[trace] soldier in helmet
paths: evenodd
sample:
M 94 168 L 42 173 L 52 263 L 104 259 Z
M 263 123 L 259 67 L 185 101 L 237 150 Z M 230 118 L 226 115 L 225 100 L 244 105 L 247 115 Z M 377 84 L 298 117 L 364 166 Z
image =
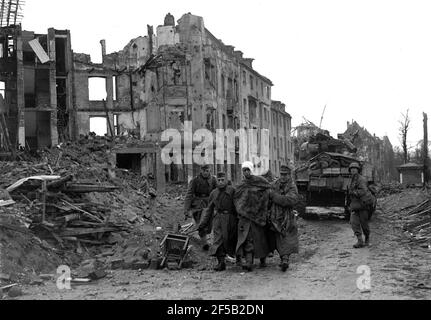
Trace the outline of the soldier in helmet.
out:
M 349 206 L 351 213 L 350 221 L 352 229 L 357 239 L 357 243 L 352 246 L 355 248 L 361 248 L 369 245 L 370 231 L 368 220 L 369 218 L 369 209 L 368 200 L 371 194 L 368 188 L 368 184 L 365 178 L 360 173 L 360 164 L 355 162 L 350 164 L 349 171 L 352 176 L 350 184 L 348 188 L 348 193 L 350 204 Z M 365 237 L 365 242 L 363 238 L 362 233 Z
M 213 190 L 210 195 L 208 208 L 203 211 L 201 221 L 199 226 L 199 230 L 206 228 L 209 221 L 213 220 L 213 229 L 214 241 L 209 254 L 216 257 L 218 261 L 218 265 L 213 269 L 216 271 L 222 271 L 226 269 L 225 258 L 227 254 L 231 256 L 235 255 L 237 239 L 237 217 L 233 199 L 235 191 L 233 187 L 229 185 L 224 172 L 219 172 L 217 175 L 217 189 Z M 237 263 L 238 265 L 241 261 L 237 256 Z
M 185 197 L 184 212 L 186 218 L 192 215 L 195 225 L 199 226 L 203 209 L 207 207 L 209 202 L 209 196 L 213 190 L 217 187 L 217 182 L 215 177 L 211 175 L 209 164 L 201 166 L 201 171 L 199 175 L 192 179 L 189 185 L 187 193 Z M 203 245 L 203 249 L 207 251 L 209 248 L 207 241 L 207 235 L 211 233 L 212 225 L 210 220 L 206 228 L 200 229 L 199 234 Z
M 289 268 L 289 258 L 291 254 L 298 253 L 299 247 L 298 229 L 295 215 L 292 208 L 299 202 L 299 196 L 297 188 L 291 176 L 292 168 L 286 165 L 282 165 L 280 168 L 280 178 L 273 183 L 270 195 L 270 230 L 269 234 L 270 250 L 276 249 L 278 252 L 281 260 L 280 265 L 281 270 L 284 272 Z

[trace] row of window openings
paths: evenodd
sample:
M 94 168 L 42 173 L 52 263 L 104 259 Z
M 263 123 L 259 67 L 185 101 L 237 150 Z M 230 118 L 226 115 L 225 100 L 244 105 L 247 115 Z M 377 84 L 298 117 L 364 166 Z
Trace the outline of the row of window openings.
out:
M 255 106 L 251 106 L 249 103 L 250 109 L 250 117 L 252 120 L 256 120 L 257 114 L 257 107 Z M 269 121 L 269 115 L 270 111 L 265 108 L 263 110 L 263 119 L 265 122 Z M 286 127 L 286 123 L 284 122 L 283 121 L 282 117 L 279 117 L 278 119 L 279 119 L 278 123 L 281 128 Z M 277 123 L 277 119 L 277 118 L 274 112 L 272 115 L 273 117 L 273 123 Z M 246 110 L 247 106 L 247 99 L 244 99 L 243 102 L 244 107 Z M 290 131 L 290 125 L 287 121 L 287 130 Z
M 103 77 L 88 77 L 89 101 L 97 101 L 106 100 L 107 98 L 106 83 L 107 79 Z M 237 81 L 232 79 L 228 78 L 228 89 L 226 92 L 225 85 L 225 79 L 223 75 L 221 81 L 222 87 L 222 94 L 228 99 L 233 99 L 238 102 L 238 88 Z M 113 100 L 116 101 L 117 99 L 117 93 L 118 89 L 117 84 L 117 78 L 115 75 L 113 78 Z M 265 86 L 267 93 L 267 98 L 270 98 L 270 86 Z M 261 86 L 262 96 L 264 93 L 264 87 L 262 82 Z M 132 85 L 135 86 L 138 84 L 136 82 L 132 82 Z
M 261 82 L 261 94 L 263 97 L 266 93 L 266 98 L 269 99 L 270 99 L 270 86 L 265 85 L 265 87 L 263 82 Z M 258 82 L 259 84 L 258 78 L 254 79 L 253 75 L 250 75 L 249 77 L 250 89 L 253 90 L 254 90 L 254 83 L 256 86 L 257 89 L 258 87 Z M 246 86 L 247 84 L 247 75 L 246 71 L 243 71 L 242 80 L 243 78 L 243 85 Z
M 225 79 L 224 75 L 221 75 L 221 85 L 222 95 L 226 95 L 227 98 L 236 98 L 236 101 L 238 101 L 238 90 L 237 81 L 230 78 L 228 78 L 228 90 L 226 93 L 225 86 Z M 214 83 L 216 78 L 216 71 L 214 66 L 206 59 L 205 62 L 205 79 L 210 81 Z M 266 94 L 267 99 L 270 99 L 270 86 L 264 86 L 264 82 L 261 82 L 261 95 L 263 96 Z M 254 91 L 254 82 L 257 89 L 259 81 L 258 81 L 257 77 L 255 82 L 254 78 L 251 74 L 249 78 L 250 85 L 250 89 Z M 246 86 L 247 84 L 247 75 L 245 71 L 243 71 L 243 85 Z

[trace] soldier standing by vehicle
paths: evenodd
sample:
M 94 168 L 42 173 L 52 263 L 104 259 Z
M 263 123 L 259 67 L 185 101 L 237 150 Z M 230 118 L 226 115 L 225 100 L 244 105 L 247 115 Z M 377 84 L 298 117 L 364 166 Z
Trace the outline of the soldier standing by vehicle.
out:
M 280 178 L 273 183 L 270 195 L 270 220 L 269 233 L 270 251 L 277 250 L 281 259 L 280 268 L 284 272 L 289 268 L 289 258 L 292 253 L 298 253 L 299 249 L 299 244 L 298 231 L 296 217 L 293 211 L 293 207 L 298 203 L 299 199 L 298 191 L 291 175 L 291 168 L 283 164 L 280 169 Z
M 253 163 L 247 161 L 242 164 L 242 168 L 244 179 L 236 188 L 234 198 L 235 208 L 238 214 L 238 240 L 236 250 L 238 254 L 245 258 L 246 264 L 242 268 L 248 271 L 252 271 L 254 259 L 255 257 L 263 260 L 269 255 L 269 248 L 265 228 L 267 224 L 268 214 L 269 195 L 271 186 L 265 178 L 252 175 Z
M 184 213 L 186 218 L 192 215 L 194 222 L 195 226 L 198 226 L 200 222 L 203 209 L 207 207 L 209 200 L 209 196 L 213 190 L 217 187 L 217 182 L 215 177 L 211 176 L 209 164 L 201 166 L 201 171 L 199 175 L 192 179 L 189 185 L 187 193 L 185 197 L 184 209 Z M 209 248 L 207 241 L 207 235 L 211 233 L 212 225 L 210 220 L 206 228 L 200 230 L 199 235 L 203 244 L 203 248 L 206 252 Z
M 231 256 L 235 256 L 235 252 L 237 240 L 237 218 L 233 199 L 235 191 L 233 187 L 229 185 L 224 172 L 219 172 L 217 175 L 217 189 L 213 190 L 210 195 L 208 208 L 203 211 L 201 221 L 199 227 L 199 231 L 207 228 L 209 221 L 213 220 L 213 231 L 214 239 L 213 244 L 210 249 L 210 255 L 217 257 L 218 265 L 213 269 L 216 271 L 224 271 L 226 268 L 225 258 L 227 253 Z
M 350 163 L 349 170 L 352 176 L 351 182 L 348 189 L 348 193 L 350 201 L 350 205 L 349 205 L 351 213 L 350 220 L 351 226 L 354 233 L 357 238 L 357 243 L 352 246 L 355 248 L 361 248 L 369 245 L 370 232 L 369 223 L 368 223 L 370 214 L 369 213 L 370 208 L 373 204 L 374 200 L 373 196 L 368 188 L 366 179 L 359 173 L 360 169 L 360 165 L 357 163 Z M 362 237 L 362 232 L 365 237 L 365 243 Z

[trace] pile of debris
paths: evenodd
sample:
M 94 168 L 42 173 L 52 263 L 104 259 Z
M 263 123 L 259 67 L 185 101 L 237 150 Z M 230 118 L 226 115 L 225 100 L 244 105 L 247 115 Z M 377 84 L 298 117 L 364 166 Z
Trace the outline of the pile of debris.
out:
M 64 264 L 72 265 L 77 260 L 74 254 L 64 254 L 46 241 L 35 235 L 28 227 L 31 221 L 26 217 L 20 204 L 12 207 L 0 207 L 0 287 L 6 286 L 17 282 L 21 282 L 31 284 L 37 279 L 36 275 L 48 273 L 56 269 L 59 265 Z
M 26 214 L 31 222 L 31 229 L 44 238 L 53 237 L 61 248 L 65 247 L 65 242 L 75 242 L 79 248 L 82 243 L 89 244 L 104 244 L 111 232 L 119 232 L 127 230 L 128 226 L 124 224 L 114 223 L 109 220 L 111 208 L 103 204 L 86 201 L 82 194 L 96 192 L 111 192 L 118 189 L 117 187 L 92 184 L 74 183 L 72 174 L 62 178 L 58 176 L 38 176 L 23 178 L 6 189 L 15 201 L 27 201 Z
M 71 267 L 79 265 L 80 260 L 90 259 L 125 239 L 135 230 L 147 226 L 149 230 L 155 229 L 154 222 L 164 220 L 156 215 L 162 208 L 150 180 L 134 172 L 116 168 L 112 151 L 114 141 L 117 145 L 135 143 L 131 137 L 120 137 L 115 140 L 105 137 L 86 136 L 75 142 L 68 142 L 54 148 L 42 150 L 36 153 L 19 152 L 19 161 L 0 161 L 0 230 L 3 236 L 7 233 L 8 237 L 3 239 L 2 257 L 9 256 L 10 266 L 0 269 L 9 275 L 14 274 L 15 269 L 22 273 L 48 271 L 53 271 L 52 267 L 60 265 L 60 260 Z M 34 246 L 35 241 L 42 243 L 44 248 L 53 254 L 47 255 L 36 250 L 46 261 L 46 268 L 31 268 L 39 263 L 27 259 L 29 246 Z
M 405 222 L 404 229 L 408 234 L 413 241 L 417 243 L 431 245 L 431 198 L 426 200 L 411 210 L 406 214 L 404 224 Z
M 409 189 L 405 189 L 403 192 L 395 194 L 379 199 L 379 207 L 383 209 L 385 217 L 396 222 L 404 233 L 409 238 L 405 241 L 412 243 L 417 244 L 425 248 L 429 248 L 431 244 L 431 197 L 427 190 Z
M 392 182 L 388 183 L 384 183 L 380 185 L 378 197 L 386 197 L 393 194 L 397 194 L 402 192 L 407 188 L 398 182 Z

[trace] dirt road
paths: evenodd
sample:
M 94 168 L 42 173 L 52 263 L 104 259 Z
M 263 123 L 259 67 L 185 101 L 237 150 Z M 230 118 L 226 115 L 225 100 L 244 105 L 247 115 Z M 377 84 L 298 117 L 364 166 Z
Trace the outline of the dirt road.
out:
M 250 273 L 246 273 L 231 264 L 226 272 L 216 273 L 209 270 L 187 269 L 178 271 L 162 270 L 144 270 L 140 271 L 126 270 L 111 271 L 107 277 L 94 284 L 77 286 L 69 290 L 58 290 L 54 281 L 48 282 L 41 286 L 28 286 L 23 288 L 26 294 L 19 299 L 431 299 L 431 252 L 430 248 L 409 247 L 409 243 L 403 239 L 399 230 L 380 212 L 371 223 L 372 232 L 371 247 L 362 249 L 353 249 L 354 237 L 348 223 L 344 221 L 308 221 L 300 220 L 301 248 L 300 254 L 293 256 L 291 267 L 285 274 L 278 270 L 278 256 L 269 259 L 269 266 L 264 269 L 257 269 Z M 371 289 L 361 292 L 357 285 L 357 280 L 368 266 L 370 273 Z M 365 266 L 361 273 L 357 274 L 358 266 Z

